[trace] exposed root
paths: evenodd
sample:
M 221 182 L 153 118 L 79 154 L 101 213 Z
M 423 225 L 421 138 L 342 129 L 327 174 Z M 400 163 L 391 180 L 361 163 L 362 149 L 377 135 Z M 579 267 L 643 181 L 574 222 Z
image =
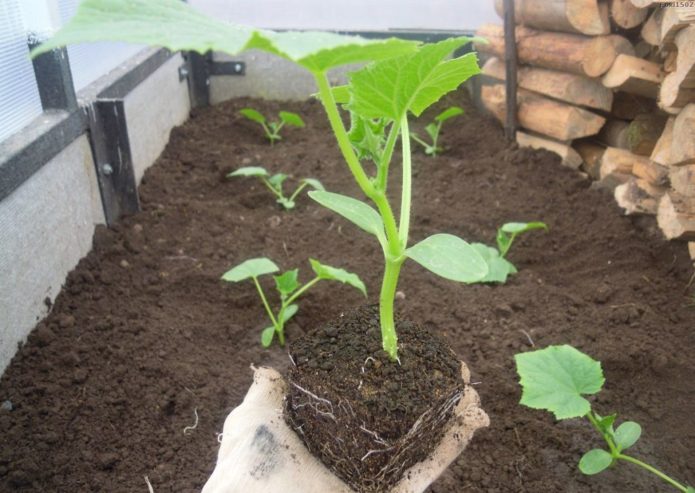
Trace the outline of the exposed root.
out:
M 523 329 L 520 329 L 520 333 L 521 331 L 526 337 L 532 347 L 535 347 L 535 344 L 529 333 Z
M 183 434 L 186 435 L 197 428 L 199 421 L 199 417 L 197 412 L 197 408 L 194 408 L 194 414 L 195 420 L 193 425 L 191 426 L 186 426 L 183 430 Z
M 371 356 L 367 358 L 366 359 L 361 368 L 361 373 L 364 374 L 367 363 L 371 361 L 371 362 L 375 363 L 375 359 Z
M 144 479 L 148 488 L 148 492 L 150 493 L 154 493 L 154 490 L 152 485 L 148 477 L 145 474 Z

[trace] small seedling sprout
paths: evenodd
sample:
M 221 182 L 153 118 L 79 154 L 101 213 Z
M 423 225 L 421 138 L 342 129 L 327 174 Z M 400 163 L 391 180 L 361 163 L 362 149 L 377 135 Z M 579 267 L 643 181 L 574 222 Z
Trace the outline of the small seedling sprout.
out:
M 497 245 L 497 249 L 481 243 L 473 243 L 471 246 L 484 258 L 488 265 L 489 269 L 487 276 L 480 282 L 491 283 L 506 283 L 508 276 L 518 272 L 515 266 L 505 258 L 511 247 L 515 239 L 520 234 L 529 231 L 539 229 L 548 229 L 546 224 L 542 222 L 531 222 L 527 223 L 513 222 L 505 224 L 498 229 L 496 237 Z
M 86 0 L 81 3 L 75 16 L 52 38 L 33 50 L 33 56 L 67 44 L 108 40 L 163 46 L 172 50 L 191 50 L 201 53 L 219 51 L 232 55 L 251 49 L 259 49 L 294 62 L 309 71 L 315 80 L 320 98 L 342 155 L 360 190 L 377 208 L 355 198 L 324 191 L 309 192 L 312 198 L 374 236 L 382 246 L 385 267 L 380 295 L 380 318 L 383 347 L 393 361 L 398 360 L 398 345 L 394 319 L 394 298 L 402 264 L 408 257 L 437 275 L 462 283 L 480 282 L 487 276 L 489 268 L 484 258 L 468 242 L 449 234 L 435 234 L 409 247 L 412 185 L 411 140 L 408 115 L 419 117 L 423 112 L 480 70 L 475 53 L 456 56 L 455 52 L 473 40 L 466 37 L 451 38 L 433 44 L 397 39 L 370 39 L 324 32 L 275 32 L 230 24 L 204 15 L 180 0 Z M 391 161 L 399 137 L 402 151 L 402 181 L 398 222 L 387 193 Z M 327 73 L 336 67 L 359 63 L 365 66 L 351 74 L 347 86 L 331 87 Z M 339 104 L 350 113 L 351 131 L 346 130 L 339 108 Z M 371 160 L 375 165 L 369 173 L 363 159 Z
M 276 202 L 283 206 L 287 210 L 293 209 L 296 204 L 295 200 L 300 193 L 307 187 L 322 191 L 325 189 L 319 180 L 312 178 L 305 178 L 300 180 L 300 184 L 289 197 L 285 196 L 283 189 L 283 184 L 288 177 L 288 175 L 281 173 L 271 175 L 265 168 L 259 166 L 241 167 L 231 173 L 227 174 L 227 178 L 238 177 L 254 177 L 259 179 L 273 194 L 276 198 Z
M 684 485 L 648 464 L 622 452 L 634 445 L 641 436 L 641 427 L 637 422 L 627 421 L 614 428 L 618 413 L 602 416 L 592 409 L 591 404 L 584 396 L 597 394 L 601 389 L 605 381 L 600 363 L 570 345 L 561 345 L 515 355 L 517 370 L 522 388 L 521 404 L 534 409 L 542 409 L 553 413 L 558 420 L 585 417 L 602 437 L 606 443 L 607 449 L 599 448 L 593 449 L 583 455 L 579 462 L 579 469 L 586 475 L 598 474 L 621 461 L 632 463 L 654 474 L 664 481 L 682 492 L 695 493 L 695 489 Z
M 302 128 L 306 125 L 303 120 L 298 114 L 286 111 L 280 111 L 278 115 L 279 119 L 276 121 L 268 121 L 266 117 L 258 111 L 252 108 L 243 108 L 239 113 L 248 119 L 259 124 L 263 129 L 272 146 L 277 141 L 282 140 L 280 132 L 285 125 Z
M 438 144 L 439 137 L 443 123 L 450 119 L 460 115 L 464 113 L 463 109 L 453 105 L 436 116 L 433 122 L 429 123 L 425 128 L 426 133 L 430 136 L 431 142 L 429 143 L 420 138 L 417 134 L 411 132 L 411 138 L 418 143 L 423 146 L 426 155 L 435 157 L 443 151 L 443 150 Z
M 280 269 L 274 262 L 267 258 L 262 257 L 247 260 L 228 271 L 222 276 L 222 280 L 229 282 L 239 282 L 249 279 L 253 281 L 272 325 L 264 329 L 261 334 L 261 342 L 264 347 L 270 347 L 276 334 L 281 347 L 285 342 L 284 326 L 297 313 L 299 306 L 297 302 L 300 297 L 321 280 L 329 280 L 338 281 L 354 287 L 366 296 L 366 287 L 358 276 L 343 269 L 332 267 L 313 259 L 309 260 L 316 277 L 301 286 L 298 280 L 299 269 L 294 269 L 274 276 L 275 284 L 280 300 L 280 307 L 276 314 L 271 308 L 267 297 L 258 279 L 262 276 L 277 273 Z

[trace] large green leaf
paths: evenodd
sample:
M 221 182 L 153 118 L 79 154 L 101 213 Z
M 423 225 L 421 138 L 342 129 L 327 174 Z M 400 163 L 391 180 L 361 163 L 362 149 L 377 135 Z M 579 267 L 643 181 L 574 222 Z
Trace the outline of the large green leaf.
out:
M 516 365 L 523 391 L 522 392 L 521 404 L 536 409 L 543 409 L 552 412 L 558 420 L 585 416 L 591 409 L 590 403 L 581 395 L 591 395 L 600 391 L 604 382 L 604 378 L 600 363 L 569 345 L 551 346 L 544 349 L 515 355 Z
M 488 274 L 480 281 L 488 283 L 494 282 L 499 283 L 505 283 L 509 275 L 517 272 L 515 266 L 505 259 L 501 257 L 496 249 L 481 243 L 473 243 L 471 245 L 484 259 L 488 266 Z
M 338 281 L 354 287 L 367 296 L 366 287 L 358 275 L 347 271 L 341 268 L 332 267 L 321 263 L 314 259 L 309 259 L 313 270 L 320 279 Z
M 352 93 L 350 109 L 367 118 L 387 117 L 397 122 L 408 110 L 417 116 L 447 93 L 453 90 L 470 77 L 480 72 L 475 54 L 471 53 L 455 59 L 445 60 L 453 51 L 469 42 L 471 38 L 460 37 L 448 39 L 434 44 L 423 45 L 414 53 L 392 58 L 371 64 L 350 75 L 350 86 Z
M 298 276 L 298 269 L 293 269 L 282 274 L 278 276 L 274 276 L 274 281 L 275 279 L 277 289 L 283 297 L 285 297 L 295 291 L 299 287 Z
M 84 0 L 80 5 L 75 16 L 52 38 L 33 51 L 33 56 L 61 46 L 85 42 L 118 41 L 167 47 L 172 50 L 188 50 L 200 52 L 219 51 L 234 55 L 248 49 L 257 48 L 290 59 L 314 72 L 324 72 L 330 68 L 345 64 L 383 59 L 411 52 L 416 49 L 418 43 L 396 39 L 374 40 L 323 32 L 276 32 L 259 30 L 227 23 L 208 17 L 180 0 Z
M 269 174 L 265 168 L 256 166 L 252 166 L 248 167 L 243 167 L 236 170 L 226 175 L 228 178 L 231 177 L 241 176 L 246 177 L 267 177 Z
M 238 282 L 250 278 L 258 277 L 262 275 L 274 273 L 279 270 L 278 266 L 268 258 L 255 258 L 247 260 L 225 273 L 222 277 L 223 280 L 230 282 Z
M 483 258 L 470 244 L 455 236 L 448 234 L 436 234 L 425 239 L 405 251 L 405 255 L 414 260 L 430 271 L 444 278 L 463 283 L 472 283 L 481 281 L 488 273 L 488 266 Z
M 354 198 L 326 191 L 310 191 L 309 196 L 315 201 L 327 208 L 339 214 L 367 232 L 376 235 L 382 245 L 385 245 L 385 239 L 384 226 L 381 218 L 377 211 L 368 205 Z
M 580 459 L 579 466 L 581 472 L 587 475 L 592 475 L 597 474 L 608 468 L 613 462 L 613 457 L 607 451 L 600 449 L 593 449 L 588 452 Z

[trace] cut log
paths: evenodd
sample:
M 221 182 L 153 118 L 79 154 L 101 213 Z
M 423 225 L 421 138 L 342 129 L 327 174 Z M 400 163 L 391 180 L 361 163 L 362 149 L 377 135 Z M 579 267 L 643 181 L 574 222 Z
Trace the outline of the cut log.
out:
M 622 54 L 618 55 L 613 65 L 607 73 L 603 77 L 602 81 L 605 86 L 614 89 L 646 97 L 655 98 L 658 93 L 659 85 L 664 78 L 664 74 L 660 65 L 635 57 Z
M 695 25 L 694 25 L 680 31 L 675 38 L 675 43 L 676 49 L 670 53 L 676 53 L 674 70 L 665 78 L 660 90 L 660 106 L 680 108 L 691 102 L 695 102 Z
M 691 198 L 685 197 L 673 191 L 669 191 L 660 199 L 657 215 L 658 224 L 667 239 L 683 240 L 688 241 L 695 241 L 695 198 Z
M 677 33 L 689 25 L 689 21 L 682 19 L 678 10 L 674 8 L 662 8 L 663 12 L 661 20 L 659 33 L 661 49 L 671 49 L 676 37 Z
M 588 174 L 592 179 L 596 180 L 600 179 L 600 167 L 602 155 L 605 151 L 605 148 L 591 142 L 585 141 L 574 142 L 573 146 L 583 160 L 582 170 Z
M 691 242 L 689 243 L 688 244 L 688 248 L 690 257 L 695 263 L 695 242 Z
M 604 118 L 588 111 L 574 106 L 552 100 L 525 90 L 520 90 L 518 94 L 518 119 L 521 126 L 525 128 L 560 141 L 567 141 L 596 134 L 605 122 Z M 481 97 L 485 107 L 503 123 L 506 117 L 505 94 L 504 84 L 491 85 L 481 88 Z
M 673 132 L 675 121 L 675 117 L 669 117 L 661 134 L 654 148 L 650 157 L 652 161 L 665 166 L 668 166 L 672 164 L 671 153 L 671 148 L 673 136 Z
M 682 165 L 695 163 L 695 103 L 688 105 L 679 113 L 674 122 L 670 156 L 670 164 L 678 166 Z
M 652 13 L 643 25 L 640 33 L 643 40 L 653 46 L 659 46 L 661 39 L 661 24 L 665 9 L 657 8 Z
M 605 73 L 612 65 L 620 51 L 627 49 L 623 38 L 615 35 L 590 37 L 574 34 L 539 31 L 519 25 L 516 29 L 517 46 L 519 59 L 522 63 L 591 77 L 597 77 Z M 475 45 L 478 51 L 504 58 L 504 42 L 503 27 L 491 24 L 485 24 L 476 31 L 476 36 L 487 39 L 487 44 L 479 43 Z
M 558 155 L 562 158 L 561 165 L 575 169 L 579 169 L 582 163 L 582 158 L 573 148 L 566 144 L 542 137 L 519 131 L 516 135 L 516 140 L 520 147 L 529 147 L 535 149 L 545 149 Z
M 626 134 L 628 144 L 627 149 L 636 154 L 642 156 L 650 156 L 662 134 L 668 118 L 667 116 L 659 113 L 644 113 L 637 116 L 629 125 Z
M 624 120 L 608 120 L 607 122 L 598 134 L 598 140 L 608 146 L 623 149 L 628 149 L 628 129 L 630 124 Z
M 614 196 L 619 206 L 624 209 L 626 215 L 641 214 L 649 214 L 654 215 L 657 213 L 659 200 L 664 193 L 666 189 L 653 186 L 644 180 L 635 178 L 631 178 L 626 182 L 617 186 L 614 192 Z
M 611 90 L 602 85 L 599 81 L 582 76 L 553 70 L 531 67 L 520 67 L 518 71 L 518 83 L 519 87 L 556 99 L 578 105 L 608 111 L 612 108 L 613 94 Z M 503 61 L 496 57 L 492 57 L 485 64 L 483 68 L 483 74 L 501 80 L 505 80 L 505 66 Z
M 610 17 L 612 21 L 618 28 L 627 29 L 632 29 L 642 24 L 646 19 L 648 12 L 646 9 L 637 7 L 632 4 L 630 0 L 609 0 Z
M 615 118 L 626 120 L 633 120 L 640 114 L 653 112 L 658 110 L 656 100 L 623 92 L 618 92 L 614 94 L 613 106 L 611 110 L 611 114 Z
M 516 22 L 536 29 L 593 35 L 609 34 L 610 28 L 607 9 L 600 9 L 598 0 L 515 0 L 515 18 Z M 504 0 L 495 0 L 495 10 L 502 18 L 504 10 Z
M 683 166 L 669 168 L 669 177 L 671 188 L 680 194 L 687 197 L 695 197 L 695 165 L 687 165 Z
M 648 158 L 636 155 L 626 150 L 612 147 L 607 147 L 601 159 L 600 178 L 603 180 L 612 175 L 632 175 L 645 180 L 651 184 L 657 186 L 663 186 L 667 184 L 668 180 L 668 170 L 664 167 L 653 162 Z

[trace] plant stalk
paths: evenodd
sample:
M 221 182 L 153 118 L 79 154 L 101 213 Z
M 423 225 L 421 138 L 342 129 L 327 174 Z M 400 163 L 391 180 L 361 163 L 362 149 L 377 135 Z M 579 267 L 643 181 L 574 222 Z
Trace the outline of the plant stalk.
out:
M 411 209 L 412 183 L 412 160 L 410 142 L 410 135 L 407 115 L 407 111 L 401 119 L 400 123 L 402 135 L 402 183 L 399 234 L 400 247 L 404 250 L 407 247 Z
M 277 332 L 278 326 L 279 328 L 278 322 L 273 313 L 271 309 L 261 286 L 258 281 L 257 277 L 252 277 L 253 280 L 256 287 L 261 298 L 266 311 Z
M 616 458 L 632 463 L 643 468 L 652 473 L 664 481 L 678 489 L 683 492 L 687 492 L 687 487 L 676 481 L 660 471 L 648 464 L 628 455 L 618 454 Z
M 380 320 L 383 348 L 392 360 L 398 361 L 398 343 L 394 317 L 394 306 L 395 296 L 398 280 L 403 259 L 394 260 L 386 257 L 385 267 L 380 296 Z

